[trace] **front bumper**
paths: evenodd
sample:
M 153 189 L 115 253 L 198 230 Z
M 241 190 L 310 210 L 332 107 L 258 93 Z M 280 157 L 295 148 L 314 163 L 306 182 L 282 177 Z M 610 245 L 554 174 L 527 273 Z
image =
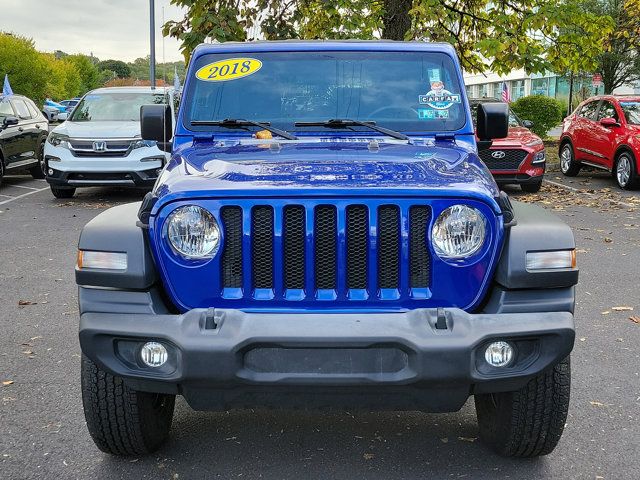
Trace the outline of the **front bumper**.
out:
M 205 410 L 250 406 L 345 407 L 354 408 L 415 409 L 427 411 L 457 411 L 471 394 L 515 390 L 524 385 L 527 380 L 567 356 L 573 347 L 574 337 L 573 315 L 567 312 L 499 314 L 470 314 L 455 308 L 423 309 L 394 313 L 253 313 L 227 309 L 194 309 L 181 315 L 155 314 L 82 313 L 80 324 L 80 341 L 83 352 L 103 369 L 122 377 L 137 390 L 182 394 L 193 408 Z M 488 365 L 484 360 L 484 348 L 493 340 L 507 340 L 515 346 L 517 354 L 511 365 L 500 369 Z M 169 362 L 156 369 L 143 366 L 139 359 L 139 348 L 148 340 L 161 341 L 169 351 Z

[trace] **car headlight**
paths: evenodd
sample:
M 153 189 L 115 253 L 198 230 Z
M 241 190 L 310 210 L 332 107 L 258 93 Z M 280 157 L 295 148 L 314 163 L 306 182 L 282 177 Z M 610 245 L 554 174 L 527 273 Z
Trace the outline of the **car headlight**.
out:
M 48 141 L 51 145 L 56 146 L 60 146 L 65 148 L 69 148 L 69 137 L 70 136 L 54 132 L 51 132 L 48 137 Z
M 546 160 L 546 154 L 544 150 L 540 152 L 537 152 L 534 156 L 533 161 L 532 159 L 532 164 L 541 163 L 545 162 Z
M 442 212 L 437 219 L 432 229 L 432 240 L 435 251 L 438 256 L 445 259 L 459 259 L 471 256 L 479 251 L 484 243 L 486 235 L 486 218 L 480 211 L 472 207 L 464 205 L 453 205 Z
M 534 147 L 539 146 L 543 144 L 543 142 L 540 138 L 536 138 L 528 143 L 523 144 L 528 147 Z
M 214 217 L 209 211 L 201 207 L 193 205 L 179 207 L 171 213 L 167 221 L 167 237 L 172 248 L 183 257 L 190 259 L 203 259 L 215 256 L 219 248 L 221 236 L 220 230 Z
M 131 143 L 131 149 L 143 148 L 148 147 L 153 147 L 157 145 L 156 141 L 139 139 Z

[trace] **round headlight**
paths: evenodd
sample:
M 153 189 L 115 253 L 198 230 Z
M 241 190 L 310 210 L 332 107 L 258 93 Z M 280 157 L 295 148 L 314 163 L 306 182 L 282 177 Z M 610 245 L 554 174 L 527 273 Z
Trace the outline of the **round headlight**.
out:
M 221 234 L 216 220 L 208 210 L 194 205 L 190 205 L 178 208 L 170 214 L 167 223 L 167 235 L 170 243 L 174 250 L 185 258 L 209 258 L 215 256 L 219 247 Z
M 478 252 L 481 248 L 484 242 L 486 234 L 486 220 L 483 214 L 475 208 L 464 205 L 454 205 L 443 211 L 436 220 L 432 230 L 432 240 L 435 251 L 440 258 L 457 259 L 468 257 Z

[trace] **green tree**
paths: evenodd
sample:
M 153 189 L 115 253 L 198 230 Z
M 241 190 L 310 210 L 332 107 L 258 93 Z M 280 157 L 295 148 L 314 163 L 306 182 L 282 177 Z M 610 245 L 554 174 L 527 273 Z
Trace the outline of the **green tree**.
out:
M 81 85 L 81 93 L 85 93 L 100 86 L 100 73 L 96 66 L 90 57 L 80 54 L 66 56 L 65 59 L 73 64 L 79 73 Z
M 80 92 L 81 88 L 81 82 L 80 75 L 74 64 L 65 59 L 58 59 L 52 54 L 41 53 L 42 58 L 46 64 L 48 69 L 47 80 L 45 90 L 46 96 L 53 99 L 60 100 L 77 96 Z
M 612 30 L 611 19 L 584 11 L 580 0 L 506 0 L 498 2 L 491 0 L 385 0 L 377 1 L 353 0 L 172 0 L 173 4 L 183 7 L 186 12 L 184 19 L 165 23 L 163 33 L 181 40 L 183 53 L 187 60 L 195 46 L 208 39 L 219 41 L 244 40 L 260 37 L 268 39 L 303 38 L 344 38 L 445 41 L 454 45 L 466 70 L 472 72 L 489 69 L 497 73 L 505 73 L 515 68 L 523 68 L 528 72 L 579 70 L 591 70 L 603 48 L 603 38 Z
M 126 78 L 131 76 L 131 69 L 128 64 L 122 61 L 110 59 L 99 62 L 96 66 L 101 71 L 105 70 L 109 71 L 114 72 L 118 78 Z
M 612 17 L 616 27 L 605 38 L 605 50 L 597 58 L 597 65 L 594 70 L 602 74 L 605 93 L 611 93 L 616 88 L 640 79 L 640 0 L 585 0 L 584 7 L 588 11 L 598 15 L 606 15 Z
M 555 99 L 540 95 L 534 95 L 521 98 L 511 104 L 513 111 L 521 118 L 525 120 L 529 120 L 533 122 L 532 131 L 544 139 L 548 132 L 554 127 L 559 124 L 564 115 L 565 107 L 563 103 Z
M 24 95 L 32 99 L 39 104 L 44 100 L 46 93 L 48 70 L 47 62 L 35 48 L 32 40 L 21 36 L 5 33 L 0 33 L 0 82 L 7 73 L 14 93 Z

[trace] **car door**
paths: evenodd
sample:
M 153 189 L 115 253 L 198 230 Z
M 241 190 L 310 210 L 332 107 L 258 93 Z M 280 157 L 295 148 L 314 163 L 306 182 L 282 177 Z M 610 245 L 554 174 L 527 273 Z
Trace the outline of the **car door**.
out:
M 37 117 L 34 119 L 25 101 L 20 98 L 13 98 L 11 102 L 19 119 L 19 123 L 17 127 L 19 139 L 19 152 L 17 152 L 16 159 L 11 166 L 16 167 L 33 163 L 33 160 L 37 158 L 37 151 L 39 147 L 39 138 L 41 132 Z
M 23 135 L 18 129 L 18 125 L 13 125 L 0 129 L 0 150 L 4 159 L 5 167 L 16 161 L 18 155 L 21 150 L 21 146 L 23 141 Z M 4 98 L 0 103 L 0 121 L 3 121 L 7 117 L 18 117 L 8 98 Z
M 574 132 L 574 148 L 577 159 L 583 161 L 594 162 L 594 146 L 592 138 L 592 133 L 596 125 L 595 120 L 600 100 L 593 100 L 584 104 L 578 113 L 576 117 L 578 124 Z
M 607 100 L 603 100 L 598 111 L 594 128 L 592 134 L 592 147 L 594 155 L 594 162 L 610 170 L 613 165 L 613 159 L 616 143 L 616 136 L 620 134 L 622 128 L 620 125 L 620 116 L 613 102 Z M 612 118 L 616 120 L 617 125 L 607 126 L 601 124 L 600 121 L 605 118 Z

